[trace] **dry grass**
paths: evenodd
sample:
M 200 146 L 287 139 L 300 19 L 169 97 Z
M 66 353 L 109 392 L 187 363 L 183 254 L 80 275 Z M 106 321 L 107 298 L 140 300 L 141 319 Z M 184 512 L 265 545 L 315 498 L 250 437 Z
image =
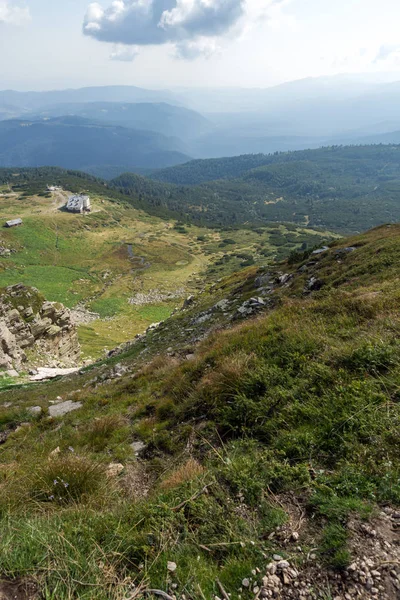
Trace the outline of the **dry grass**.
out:
M 104 450 L 115 433 L 127 426 L 125 421 L 120 415 L 108 415 L 100 418 L 96 418 L 87 428 L 86 426 L 83 436 L 89 448 L 95 451 L 100 451 Z
M 178 487 L 185 482 L 192 481 L 204 473 L 205 469 L 198 461 L 191 457 L 187 461 L 187 462 L 181 465 L 163 480 L 160 485 L 161 489 L 165 490 L 169 490 Z
M 165 355 L 160 355 L 148 363 L 139 371 L 138 376 L 147 376 L 151 374 L 152 377 L 158 378 L 162 378 L 177 367 L 181 363 L 178 359 Z
M 215 394 L 219 396 L 229 397 L 236 392 L 242 380 L 248 373 L 251 369 L 251 365 L 255 358 L 253 354 L 249 354 L 244 351 L 237 351 L 229 356 L 225 356 L 218 364 L 218 368 L 206 373 L 200 381 L 197 387 L 198 391 L 203 390 L 207 396 Z

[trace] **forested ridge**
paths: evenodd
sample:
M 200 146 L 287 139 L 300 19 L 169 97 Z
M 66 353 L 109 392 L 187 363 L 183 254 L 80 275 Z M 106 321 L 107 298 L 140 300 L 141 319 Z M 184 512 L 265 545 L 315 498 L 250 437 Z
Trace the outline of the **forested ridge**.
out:
M 341 146 L 269 155 L 246 155 L 238 157 L 189 162 L 183 165 L 152 174 L 153 183 L 135 175 L 125 174 L 111 181 L 111 185 L 128 195 L 139 194 L 139 202 L 143 208 L 167 213 L 172 210 L 182 219 L 208 225 L 233 226 L 249 222 L 286 221 L 343 232 L 358 231 L 387 222 L 397 222 L 400 218 L 400 175 L 400 146 Z M 154 178 L 163 179 L 162 183 Z
M 28 194 L 43 192 L 46 183 L 57 183 L 74 192 L 85 190 L 92 193 L 106 193 L 108 197 L 123 200 L 153 215 L 209 227 L 236 227 L 250 224 L 257 225 L 274 222 L 290 222 L 300 225 L 344 233 L 361 231 L 383 223 L 400 221 L 400 146 L 341 146 L 269 155 L 247 155 L 230 158 L 189 162 L 185 165 L 155 173 L 150 178 L 131 173 L 125 173 L 108 182 L 80 172 L 48 167 L 33 169 L 0 169 L 0 181 Z M 171 181 L 159 181 L 154 178 L 160 177 Z

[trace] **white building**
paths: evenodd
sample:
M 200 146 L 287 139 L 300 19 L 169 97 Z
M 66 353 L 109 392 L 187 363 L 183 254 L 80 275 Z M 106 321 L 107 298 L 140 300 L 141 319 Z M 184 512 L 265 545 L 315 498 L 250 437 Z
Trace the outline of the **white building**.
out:
M 51 185 L 47 185 L 47 191 L 52 192 L 58 191 L 62 191 L 62 187 L 61 186 Z
M 68 200 L 66 205 L 66 209 L 71 212 L 83 213 L 84 212 L 91 212 L 91 204 L 89 196 L 78 194 L 80 195 L 76 195 L 70 196 Z
M 23 223 L 22 219 L 18 218 L 16 219 L 7 221 L 4 226 L 9 228 L 19 226 L 23 224 Z

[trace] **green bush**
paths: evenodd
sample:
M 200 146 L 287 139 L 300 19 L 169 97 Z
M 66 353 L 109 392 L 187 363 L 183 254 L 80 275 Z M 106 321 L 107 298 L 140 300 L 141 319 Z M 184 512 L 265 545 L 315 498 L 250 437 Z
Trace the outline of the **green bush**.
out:
M 375 344 L 371 342 L 366 342 L 351 352 L 348 356 L 344 356 L 341 361 L 342 365 L 351 370 L 364 372 L 372 375 L 386 372 L 392 367 L 399 364 L 400 348 L 398 343 L 393 344 L 381 342 Z

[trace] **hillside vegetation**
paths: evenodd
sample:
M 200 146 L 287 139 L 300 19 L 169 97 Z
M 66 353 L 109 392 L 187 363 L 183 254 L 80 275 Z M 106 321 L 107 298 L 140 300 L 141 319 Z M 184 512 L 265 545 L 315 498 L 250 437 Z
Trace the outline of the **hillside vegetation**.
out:
M 385 222 L 397 222 L 400 218 L 399 188 L 400 146 L 338 146 L 319 149 L 269 155 L 246 155 L 239 157 L 190 162 L 181 166 L 155 173 L 151 176 L 155 183 L 135 175 L 121 175 L 110 183 L 125 194 L 139 194 L 140 205 L 154 211 L 173 211 L 182 218 L 209 225 L 237 225 L 244 222 L 291 221 L 299 225 L 308 225 L 345 233 L 360 231 Z
M 400 146 L 339 146 L 311 150 L 271 155 L 247 155 L 231 158 L 189 162 L 181 166 L 152 173 L 151 178 L 127 172 L 107 182 L 79 172 L 46 167 L 35 169 L 0 169 L 0 181 L 25 194 L 42 192 L 49 179 L 69 190 L 101 193 L 158 217 L 176 220 L 201 227 L 232 229 L 264 226 L 283 222 L 302 227 L 345 234 L 358 232 L 386 222 L 396 222 L 400 220 L 399 190 Z M 115 166 L 103 165 L 108 177 L 115 172 Z M 92 170 L 96 173 L 102 172 L 101 167 Z
M 293 253 L 288 262 L 262 268 L 251 267 L 231 275 L 208 287 L 182 310 L 132 345 L 126 353 L 64 380 L 8 391 L 0 396 L 0 427 L 3 437 L 0 489 L 0 575 L 14 582 L 29 581 L 45 598 L 99 600 L 142 597 L 153 592 L 199 600 L 229 593 L 232 599 L 262 597 L 287 598 L 379 597 L 383 600 L 395 599 L 399 588 L 399 550 L 395 507 L 400 505 L 399 408 L 400 346 L 399 294 L 400 226 L 392 224 L 349 239 L 335 241 L 321 254 Z M 60 397 L 83 405 L 64 417 L 48 417 L 48 407 Z M 33 415 L 28 408 L 39 405 L 42 411 Z
M 104 182 L 78 172 L 64 171 L 60 169 L 45 168 L 28 170 L 0 170 L 0 182 L 10 182 L 0 186 L 0 226 L 7 220 L 18 217 L 23 219 L 23 226 L 13 229 L 0 228 L 0 287 L 21 283 L 38 288 L 48 300 L 60 302 L 70 308 L 83 309 L 83 314 L 78 314 L 79 334 L 84 358 L 101 356 L 108 350 L 144 331 L 151 324 L 165 319 L 190 294 L 202 288 L 206 281 L 235 271 L 246 265 L 262 265 L 268 260 L 287 257 L 294 249 L 315 246 L 332 237 L 330 233 L 284 225 L 268 227 L 227 230 L 186 226 L 175 221 L 167 222 L 133 208 L 118 192 L 105 186 Z M 46 184 L 61 184 L 64 189 L 76 192 L 87 191 L 91 197 L 93 212 L 87 215 L 71 214 L 63 210 L 69 192 L 47 193 Z

